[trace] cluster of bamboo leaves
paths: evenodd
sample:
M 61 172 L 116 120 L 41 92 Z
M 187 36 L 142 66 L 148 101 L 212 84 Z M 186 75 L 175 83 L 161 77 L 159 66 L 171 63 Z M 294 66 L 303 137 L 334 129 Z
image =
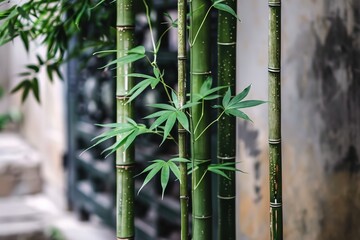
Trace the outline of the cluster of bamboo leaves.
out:
M 96 142 L 91 147 L 95 146 L 105 141 L 118 136 L 117 141 L 111 146 L 103 151 L 111 154 L 122 147 L 124 151 L 135 141 L 137 137 L 143 134 L 154 134 L 162 136 L 161 146 L 165 140 L 177 141 L 171 134 L 171 133 L 176 124 L 181 124 L 185 130 L 197 140 L 216 123 L 219 121 L 224 114 L 251 121 L 250 117 L 242 111 L 243 109 L 256 106 L 264 103 L 264 101 L 258 100 L 245 100 L 250 90 L 251 86 L 249 86 L 240 93 L 235 96 L 231 96 L 230 86 L 212 86 L 212 78 L 208 77 L 201 87 L 201 91 L 191 99 L 189 99 L 185 105 L 180 106 L 178 101 L 177 92 L 166 83 L 165 74 L 157 65 L 157 54 L 161 44 L 162 34 L 156 42 L 151 30 L 152 29 L 149 12 L 147 12 L 148 21 L 153 45 L 152 51 L 146 52 L 145 46 L 138 46 L 128 51 L 125 56 L 114 60 L 105 65 L 104 68 L 119 64 L 127 64 L 135 62 L 142 59 L 146 59 L 153 70 L 153 75 L 149 75 L 141 73 L 131 73 L 126 76 L 140 79 L 136 85 L 128 92 L 128 103 L 134 100 L 148 88 L 155 90 L 159 83 L 167 94 L 167 102 L 163 103 L 150 104 L 148 107 L 158 110 L 157 111 L 142 118 L 155 120 L 150 126 L 136 123 L 134 119 L 127 118 L 126 123 L 115 123 L 100 125 L 108 129 L 103 133 L 92 140 Z M 176 163 L 183 162 L 188 162 L 189 175 L 196 169 L 192 169 L 191 156 L 190 159 L 176 157 L 168 160 L 164 160 L 158 159 L 151 161 L 149 166 L 139 174 L 147 174 L 147 175 L 139 191 L 156 176 L 156 174 L 160 173 L 162 192 L 163 196 L 170 177 L 171 171 L 179 181 L 180 171 Z M 205 102 L 221 99 L 220 103 L 212 106 L 215 109 L 220 109 L 218 116 L 201 132 L 197 131 L 199 122 L 191 126 L 192 121 L 189 109 L 196 105 L 201 105 L 204 112 Z M 210 164 L 207 170 L 223 177 L 228 178 L 226 171 L 239 171 L 232 162 L 223 164 Z M 224 0 L 219 0 L 213 2 L 207 12 L 209 13 L 212 8 L 216 8 L 234 15 L 238 18 L 234 10 L 225 4 L 223 4 Z M 170 18 L 169 28 L 177 28 L 177 21 Z M 116 52 L 116 50 L 99 51 L 94 54 L 106 54 Z M 227 90 L 224 95 L 219 94 L 219 90 L 227 88 Z M 145 1 L 143 1 L 147 10 L 149 9 Z
M 110 24 L 113 20 L 115 16 L 110 14 L 106 10 L 108 3 L 101 8 L 97 8 L 99 1 L 93 0 L 62 1 L 52 0 L 40 0 L 22 1 L 0 0 L 0 20 L 0 46 L 4 45 L 19 37 L 21 40 L 27 52 L 34 51 L 34 47 L 32 43 L 35 39 L 40 46 L 46 46 L 46 55 L 36 54 L 36 61 L 25 66 L 23 71 L 19 73 L 21 81 L 18 85 L 14 87 L 13 92 L 22 92 L 22 98 L 23 102 L 28 96 L 32 92 L 36 100 L 40 103 L 39 82 L 38 74 L 43 69 L 47 74 L 51 82 L 56 74 L 61 79 L 63 79 L 60 68 L 62 64 L 72 58 L 80 55 L 90 49 L 101 49 L 114 46 L 112 29 L 101 27 Z M 87 27 L 90 20 L 95 26 L 96 32 L 88 31 Z M 76 36 L 82 41 L 73 41 L 74 46 L 70 47 L 69 41 Z

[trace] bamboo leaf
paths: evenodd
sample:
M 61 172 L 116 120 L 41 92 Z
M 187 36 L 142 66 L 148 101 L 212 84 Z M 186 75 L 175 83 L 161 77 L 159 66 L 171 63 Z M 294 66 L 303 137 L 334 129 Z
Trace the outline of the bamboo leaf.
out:
M 180 182 L 181 185 L 181 179 L 180 175 L 181 175 L 179 167 L 173 162 L 172 161 L 168 161 L 168 165 L 173 173 Z
M 191 162 L 189 159 L 177 157 L 178 158 L 173 158 L 168 161 L 175 162 L 182 162 L 186 163 Z
M 230 14 L 234 17 L 240 21 L 241 21 L 240 19 L 234 10 L 229 6 L 225 4 L 221 3 L 214 3 L 213 7 L 214 6 L 217 9 L 223 11 L 224 11 Z
M 134 141 L 139 134 L 140 130 L 139 129 L 135 129 L 137 130 L 134 130 L 134 132 L 128 136 L 126 141 L 124 145 L 124 150 L 125 152 L 128 148 Z
M 253 122 L 249 117 L 248 115 L 247 115 L 243 112 L 239 110 L 235 109 L 226 109 L 225 112 L 227 114 L 233 115 L 233 116 L 241 118 L 245 120 L 247 120 Z
M 183 105 L 181 109 L 186 109 L 194 106 L 200 104 L 200 102 L 190 102 L 186 103 L 185 105 Z
M 178 110 L 171 105 L 167 104 L 152 104 L 148 106 L 161 109 L 174 111 Z
M 128 64 L 136 61 L 141 59 L 145 57 L 145 54 L 141 55 L 142 54 L 130 54 L 125 56 L 114 60 L 110 62 L 104 66 L 98 69 L 103 69 L 112 65 L 117 64 Z
M 177 115 L 174 111 L 173 114 L 172 112 L 166 122 L 164 130 L 163 140 L 162 140 L 161 144 L 166 140 L 170 133 L 170 132 L 172 129 L 176 121 L 176 117 Z
M 154 121 L 155 122 L 151 125 L 150 130 L 152 130 L 156 128 L 160 125 L 167 120 L 167 119 L 172 113 L 173 112 L 168 112 L 164 114 Z
M 189 132 L 190 132 L 189 127 L 189 122 L 187 117 L 185 113 L 181 111 L 178 111 L 177 114 L 177 118 L 179 122 L 183 127 L 183 128 Z
M 171 92 L 172 101 L 176 109 L 179 109 L 179 103 L 178 98 L 174 91 Z
M 138 88 L 135 92 L 131 94 L 131 96 L 127 102 L 125 103 L 130 103 L 132 101 L 146 89 L 151 83 L 151 81 L 146 81 L 148 80 L 150 79 L 148 79 L 141 82 L 142 83 L 141 87 Z
M 166 187 L 168 183 L 169 179 L 170 172 L 169 167 L 169 165 L 165 162 L 164 162 L 162 167 L 161 176 L 162 195 L 162 199 L 163 199 Z
M 224 173 L 224 172 L 220 170 L 215 168 L 210 168 L 209 166 L 208 170 L 214 173 L 226 178 L 226 179 L 230 180 L 229 176 Z
M 38 103 L 40 103 L 40 99 L 39 88 L 38 80 L 35 76 L 35 78 L 33 78 L 31 84 L 31 88 L 35 97 L 35 99 L 36 99 Z
M 129 73 L 131 74 L 126 74 L 126 76 L 140 78 L 149 79 L 153 79 L 154 77 L 152 76 L 140 73 Z
M 133 48 L 128 51 L 128 54 L 135 54 L 144 55 L 146 51 L 144 46 L 138 46 L 134 48 Z
M 149 166 L 145 168 L 142 172 L 134 176 L 134 178 L 139 176 L 142 175 L 142 174 L 147 172 L 151 170 L 157 166 L 157 164 L 150 164 Z M 153 160 L 152 162 L 154 162 Z
M 234 104 L 236 105 L 231 106 L 231 108 L 247 108 L 256 106 L 266 103 L 265 101 L 259 100 L 246 100 L 248 101 L 244 101 Z
M 170 111 L 166 110 L 161 110 L 163 111 L 159 111 L 149 115 L 145 117 L 144 118 L 144 119 L 148 119 L 162 116 L 162 115 L 167 113 L 171 113 Z
M 222 104 L 224 108 L 225 109 L 226 109 L 230 101 L 231 95 L 231 91 L 229 87 L 228 89 L 224 97 L 223 96 Z
M 40 69 L 37 65 L 31 64 L 25 66 L 27 67 L 27 68 L 32 70 L 37 73 L 38 73 Z
M 138 192 L 139 195 L 140 192 L 146 184 L 148 184 L 153 177 L 162 169 L 162 164 L 154 163 L 153 164 L 157 166 L 153 167 L 146 177 L 143 183 Z
M 249 85 L 249 86 L 245 88 L 242 92 L 235 96 L 229 103 L 229 105 L 233 105 L 239 102 L 245 98 L 248 94 L 251 88 L 251 85 Z

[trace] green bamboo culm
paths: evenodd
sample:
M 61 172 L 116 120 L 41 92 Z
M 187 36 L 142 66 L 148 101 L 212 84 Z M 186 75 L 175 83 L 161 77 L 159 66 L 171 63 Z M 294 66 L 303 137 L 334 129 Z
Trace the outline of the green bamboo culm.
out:
M 283 240 L 283 234 L 282 203 L 282 177 L 281 154 L 281 73 L 281 0 L 269 0 L 269 53 L 268 51 L 269 88 L 269 140 L 270 190 L 270 232 L 271 240 Z
M 117 177 L 116 196 L 116 227 L 117 239 L 134 239 L 134 199 L 135 195 L 134 188 L 134 168 L 135 164 L 134 155 L 134 147 L 132 146 L 125 151 L 121 146 L 116 152 L 116 173 Z M 134 0 L 117 0 L 117 27 L 117 59 L 127 54 L 126 52 L 134 47 L 134 26 L 135 22 L 134 5 Z M 117 122 L 121 123 L 126 122 L 128 117 L 133 118 L 133 109 L 130 103 L 126 103 L 128 99 L 127 95 L 133 85 L 133 80 L 126 75 L 133 72 L 132 64 L 117 64 L 116 87 L 117 115 Z
M 198 126 L 196 132 L 192 138 L 192 158 L 194 170 L 192 174 L 192 196 L 193 240 L 207 240 L 212 239 L 212 214 L 211 191 L 211 178 L 210 174 L 206 172 L 211 160 L 211 149 L 210 134 L 209 130 L 197 138 L 209 124 L 209 107 L 206 103 L 202 115 L 202 106 L 199 104 L 191 108 L 192 122 L 192 126 Z M 190 77 L 191 99 L 199 92 L 201 87 L 204 82 L 211 74 L 210 23 L 210 18 L 206 16 L 211 1 L 207 0 L 192 0 L 190 3 Z
M 236 33 L 237 19 L 230 14 L 224 11 L 218 11 L 218 65 L 218 86 L 230 86 L 232 95 L 234 96 L 236 92 Z M 219 176 L 218 185 L 218 226 L 218 240 L 236 240 L 236 230 L 235 225 L 236 221 L 235 200 L 235 188 L 236 180 L 234 171 L 226 171 L 226 173 L 229 177 L 229 179 Z M 218 163 L 235 163 L 236 153 L 236 117 L 224 115 L 218 123 L 217 155 L 218 159 Z M 222 2 L 236 11 L 237 5 L 237 0 L 227 0 Z M 223 94 L 225 90 L 222 90 L 221 94 Z
M 182 106 L 185 104 L 186 100 L 186 8 L 186 0 L 178 0 L 178 95 L 179 105 Z M 187 187 L 188 182 L 187 179 L 187 164 L 184 162 L 180 162 L 180 196 L 181 218 L 181 240 L 187 240 L 189 235 L 188 230 L 188 218 L 189 214 L 188 205 L 188 199 L 189 199 Z M 187 158 L 187 154 L 186 149 L 187 149 L 186 140 L 186 131 L 180 123 L 178 126 L 178 138 L 179 158 Z

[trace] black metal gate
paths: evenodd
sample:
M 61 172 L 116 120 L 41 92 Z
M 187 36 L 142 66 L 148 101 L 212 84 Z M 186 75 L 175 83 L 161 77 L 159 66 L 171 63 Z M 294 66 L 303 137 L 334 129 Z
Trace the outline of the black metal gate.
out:
M 115 121 L 114 90 L 114 78 L 108 74 L 97 69 L 102 63 L 90 54 L 82 57 L 91 59 L 84 68 L 80 68 L 81 59 L 72 60 L 68 65 L 67 93 L 68 121 L 68 195 L 69 203 L 82 220 L 88 220 L 93 214 L 99 217 L 110 226 L 115 227 L 115 162 L 113 155 L 105 159 L 100 153 L 107 143 L 102 146 L 96 147 L 84 152 L 83 151 L 91 145 L 91 139 L 99 134 L 101 130 L 94 124 Z M 171 180 L 165 199 L 161 200 L 160 184 L 155 179 L 136 198 L 136 239 L 140 240 L 153 239 L 180 239 L 179 223 L 178 183 Z M 137 141 L 136 154 L 136 160 L 139 164 L 138 172 L 147 165 L 147 160 L 153 160 L 155 156 L 163 158 L 167 155 L 176 153 L 176 147 L 170 144 L 158 149 L 158 138 L 142 138 Z M 164 40 L 159 55 L 159 66 L 164 69 L 167 76 L 167 82 L 174 86 L 176 82 L 176 39 L 173 38 L 174 34 L 169 34 Z M 165 20 L 164 13 L 169 11 L 176 19 L 176 1 L 172 0 L 153 1 L 152 8 L 156 32 L 161 33 L 166 26 L 162 24 Z M 139 122 L 147 113 L 144 104 L 163 99 L 161 92 L 147 91 L 141 98 L 141 103 L 135 104 Z M 147 26 L 144 13 L 138 13 L 137 18 L 138 22 L 136 30 L 136 36 L 140 43 L 149 39 L 147 35 Z M 141 185 L 143 177 L 136 178 L 137 189 Z M 138 66 L 143 71 L 146 67 Z

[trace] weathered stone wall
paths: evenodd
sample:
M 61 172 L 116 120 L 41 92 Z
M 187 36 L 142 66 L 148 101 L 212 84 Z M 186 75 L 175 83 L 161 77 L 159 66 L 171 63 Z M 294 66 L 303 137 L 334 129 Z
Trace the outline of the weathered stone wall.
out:
M 308 240 L 317 239 L 321 240 L 360 239 L 360 163 L 359 159 L 360 145 L 360 0 L 305 0 L 301 1 L 289 0 L 283 1 L 282 38 L 283 42 L 282 51 L 282 106 L 283 162 L 284 238 L 288 240 Z M 249 173 L 238 175 L 238 239 L 260 240 L 269 239 L 269 207 L 267 137 L 268 132 L 267 121 L 267 106 L 262 106 L 255 109 L 250 109 L 246 112 L 253 118 L 254 124 L 238 122 L 239 141 L 239 153 L 242 169 Z M 251 1 L 240 0 L 238 5 L 242 22 L 239 26 L 238 73 L 239 90 L 253 82 L 253 91 L 251 97 L 259 99 L 267 99 L 267 33 L 268 9 L 266 1 L 255 0 Z

